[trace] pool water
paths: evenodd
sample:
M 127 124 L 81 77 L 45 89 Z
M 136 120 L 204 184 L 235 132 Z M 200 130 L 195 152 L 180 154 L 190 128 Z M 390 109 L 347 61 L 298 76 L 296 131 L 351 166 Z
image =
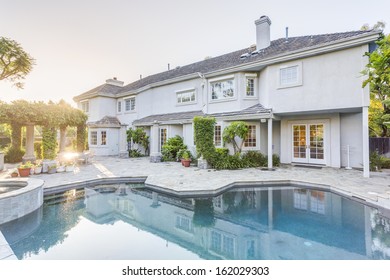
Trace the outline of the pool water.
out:
M 157 193 L 147 189 L 140 185 L 130 185 L 121 184 L 94 187 L 68 191 L 59 195 L 46 196 L 44 206 L 38 211 L 20 220 L 1 225 L 0 229 L 19 259 L 93 259 L 179 259 L 183 260 L 200 259 L 349 259 L 390 259 L 390 213 L 380 209 L 375 209 L 358 202 L 332 193 L 319 190 L 289 187 L 258 188 L 252 187 L 234 189 L 216 197 L 186 198 L 179 198 Z

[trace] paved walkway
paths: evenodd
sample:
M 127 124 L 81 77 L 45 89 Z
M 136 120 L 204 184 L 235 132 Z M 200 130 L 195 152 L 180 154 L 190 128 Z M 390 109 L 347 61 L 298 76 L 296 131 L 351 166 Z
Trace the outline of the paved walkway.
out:
M 217 193 L 226 187 L 230 187 L 233 183 L 250 184 L 257 182 L 268 184 L 281 184 L 291 182 L 311 186 L 329 187 L 334 191 L 364 199 L 371 203 L 390 209 L 390 172 L 385 172 L 372 174 L 371 178 L 363 178 L 362 172 L 355 170 L 349 170 L 329 168 L 315 169 L 301 167 L 283 166 L 273 171 L 266 171 L 256 168 L 251 168 L 239 170 L 201 170 L 196 167 L 186 168 L 175 162 L 150 163 L 148 158 L 141 158 L 125 159 L 114 157 L 95 157 L 91 163 L 77 167 L 73 173 L 40 174 L 32 177 L 45 180 L 44 188 L 48 190 L 67 184 L 102 178 L 121 177 L 145 177 L 147 185 L 178 194 L 185 194 L 190 195 L 195 193 L 200 194 L 207 192 Z M 8 171 L 0 172 L 0 179 L 9 177 L 11 165 L 6 165 Z

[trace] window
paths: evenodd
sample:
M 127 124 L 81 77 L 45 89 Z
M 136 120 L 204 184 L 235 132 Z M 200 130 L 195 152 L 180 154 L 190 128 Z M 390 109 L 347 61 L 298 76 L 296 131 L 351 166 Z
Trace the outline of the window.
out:
M 81 108 L 83 112 L 88 113 L 89 113 L 89 101 L 84 101 L 82 102 L 81 103 Z
M 97 131 L 91 131 L 90 134 L 90 145 L 97 145 L 98 141 L 97 143 Z
M 256 125 L 248 125 L 248 131 L 247 138 L 244 143 L 244 147 L 256 147 Z
M 178 92 L 176 93 L 177 97 L 177 103 L 180 104 L 191 103 L 195 103 L 196 101 L 196 95 L 194 90 L 189 91 L 183 92 Z
M 213 204 L 215 208 L 221 208 L 222 206 L 222 195 L 221 195 L 219 196 L 218 196 L 214 198 L 213 199 Z
M 123 102 L 119 101 L 117 103 L 117 111 L 119 114 L 122 110 L 122 103 Z
M 222 238 L 220 233 L 213 231 L 211 233 L 211 249 L 216 252 L 221 252 L 221 244 Z
M 310 190 L 310 211 L 316 213 L 321 214 L 325 214 L 325 193 L 321 191 L 316 191 L 312 190 L 311 192 Z
M 126 99 L 125 100 L 125 111 L 134 111 L 135 109 L 135 97 L 130 98 Z
M 188 217 L 182 216 L 177 215 L 176 218 L 176 225 L 175 223 L 176 228 L 183 230 L 190 233 L 192 232 L 192 222 Z
M 246 81 L 246 96 L 249 97 L 253 97 L 255 96 L 254 85 L 254 78 L 247 78 Z
M 234 255 L 234 238 L 233 238 L 229 236 L 213 230 L 212 232 L 211 230 L 211 250 L 212 250 L 217 253 L 222 254 L 226 256 L 233 257 Z
M 222 140 L 221 125 L 215 125 L 214 138 L 214 143 L 216 147 L 221 147 L 222 145 Z
M 294 208 L 302 210 L 307 210 L 307 203 L 308 205 L 307 198 L 307 191 L 303 189 L 298 189 L 294 190 Z
M 286 65 L 279 68 L 278 77 L 279 88 L 291 87 L 298 86 L 302 85 L 302 62 L 298 62 L 294 64 L 296 65 Z
M 160 152 L 163 145 L 165 145 L 167 138 L 167 129 L 165 128 L 160 128 Z
M 235 96 L 234 89 L 234 79 L 230 79 L 228 80 L 213 82 L 211 84 L 211 99 L 214 100 L 220 100 L 232 98 Z
M 101 145 L 106 145 L 107 143 L 107 135 L 106 131 L 101 131 Z

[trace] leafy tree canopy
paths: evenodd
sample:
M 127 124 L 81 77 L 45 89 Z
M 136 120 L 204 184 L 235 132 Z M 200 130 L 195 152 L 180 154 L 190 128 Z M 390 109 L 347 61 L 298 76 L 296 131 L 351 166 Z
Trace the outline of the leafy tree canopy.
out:
M 370 125 L 371 131 L 380 129 L 379 136 L 385 137 L 390 135 L 390 35 L 385 36 L 383 34 L 377 42 L 378 47 L 374 52 L 365 54 L 369 57 L 369 61 L 362 73 L 367 75 L 367 79 L 363 82 L 363 87 L 369 84 L 371 93 L 371 107 Z
M 24 85 L 22 81 L 25 79 L 26 75 L 30 73 L 35 63 L 35 61 L 28 53 L 24 51 L 20 44 L 13 40 L 4 37 L 0 37 L 0 80 L 7 80 L 14 84 L 17 88 L 21 89 Z

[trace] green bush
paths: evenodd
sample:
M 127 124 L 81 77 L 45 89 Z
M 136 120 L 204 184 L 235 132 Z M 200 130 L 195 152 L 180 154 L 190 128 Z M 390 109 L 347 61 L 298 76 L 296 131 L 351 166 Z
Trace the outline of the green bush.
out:
M 183 157 L 184 159 L 184 155 L 187 153 L 190 159 L 193 160 L 194 160 L 194 157 L 191 152 L 187 149 L 180 149 L 177 154 L 177 160 L 180 161 Z
M 214 129 L 216 121 L 215 118 L 209 117 L 202 117 L 198 116 L 193 118 L 194 128 L 194 133 L 196 149 L 197 157 L 202 157 L 206 160 L 211 163 L 215 155 L 214 136 Z
M 245 167 L 256 167 L 267 166 L 267 157 L 258 151 L 248 151 L 242 155 L 242 159 L 244 163 Z
M 216 155 L 213 160 L 212 164 L 214 168 L 219 169 L 237 169 L 244 168 L 246 167 L 244 162 L 241 158 L 239 154 L 232 155 L 228 155 L 218 154 L 215 153 Z
M 132 149 L 130 150 L 129 151 L 129 157 L 134 158 L 145 156 L 137 149 Z
M 14 163 L 21 162 L 23 157 L 25 153 L 25 150 L 21 148 L 16 148 L 12 146 L 8 147 L 4 149 L 5 156 L 4 154 L 4 159 L 6 163 Z
M 177 135 L 176 136 L 168 139 L 165 145 L 163 145 L 161 150 L 162 156 L 162 160 L 165 161 L 177 161 L 178 159 L 178 153 L 179 151 L 184 149 L 186 151 L 187 147 L 183 142 L 183 138 Z
M 370 170 L 373 171 L 378 171 L 384 168 L 390 168 L 390 159 L 382 155 L 379 155 L 377 151 L 373 151 L 375 152 L 370 153 Z
M 42 142 L 40 141 L 35 141 L 34 144 L 34 151 L 36 159 L 42 159 Z
M 57 140 L 56 135 L 57 137 L 56 129 L 52 127 L 43 127 L 42 132 L 42 156 L 44 159 L 48 159 L 53 160 L 56 156 Z

